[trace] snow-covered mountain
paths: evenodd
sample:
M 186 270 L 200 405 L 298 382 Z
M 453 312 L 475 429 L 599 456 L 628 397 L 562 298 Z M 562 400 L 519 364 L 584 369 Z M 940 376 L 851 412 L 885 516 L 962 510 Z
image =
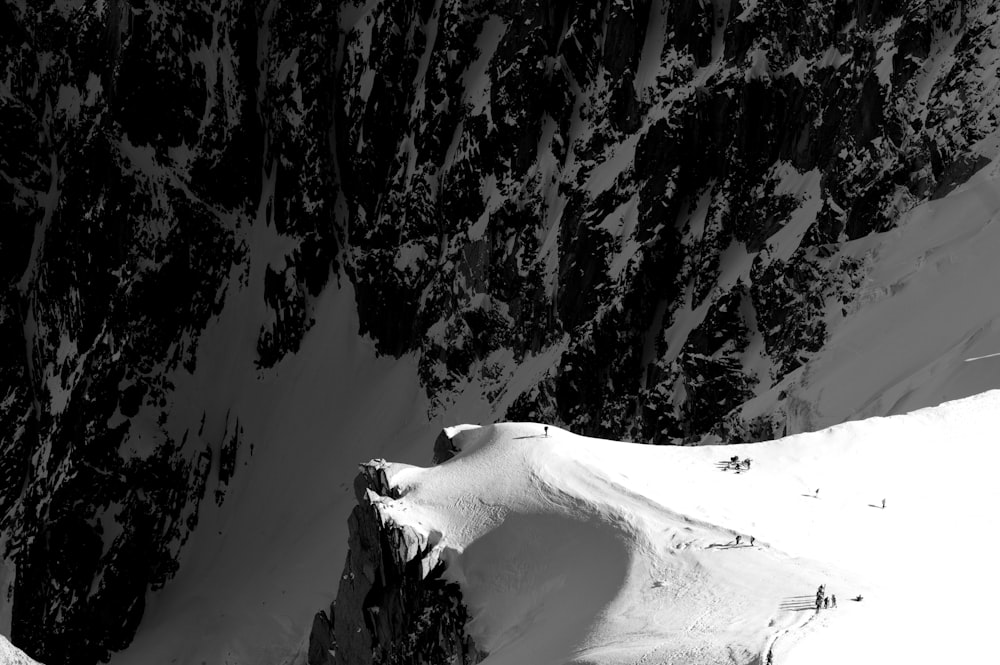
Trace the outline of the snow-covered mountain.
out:
M 442 424 L 542 420 L 584 435 L 657 443 L 757 441 L 873 415 L 898 413 L 995 387 L 1000 303 L 994 294 L 1000 145 L 997 44 L 1000 14 L 989 0 L 893 2 L 691 0 L 460 2 L 274 0 L 171 3 L 150 0 L 16 0 L 0 5 L 0 211 L 5 225 L 0 247 L 0 631 L 43 663 L 92 663 L 112 656 L 123 662 L 274 662 L 295 651 L 315 612 L 333 597 L 344 552 L 356 463 L 374 456 L 425 465 Z
M 449 432 L 456 456 L 431 469 L 379 461 L 367 466 L 351 528 L 351 553 L 340 582 L 328 651 L 309 663 L 477 663 L 525 665 L 668 663 L 766 663 L 798 663 L 977 662 L 993 651 L 990 602 L 1000 591 L 1000 575 L 992 561 L 1000 539 L 991 519 L 1000 495 L 994 476 L 1000 457 L 993 434 L 1000 425 L 1000 390 L 899 416 L 865 420 L 765 443 L 698 447 L 657 447 L 587 438 L 541 424 L 513 423 Z

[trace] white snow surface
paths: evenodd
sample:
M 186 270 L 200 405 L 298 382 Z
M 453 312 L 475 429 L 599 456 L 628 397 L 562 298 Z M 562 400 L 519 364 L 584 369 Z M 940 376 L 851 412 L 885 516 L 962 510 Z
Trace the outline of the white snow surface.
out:
M 19 649 L 9 642 L 7 638 L 0 634 L 0 665 L 38 665 L 37 661 L 30 658 Z
M 542 424 L 512 423 L 453 431 L 460 454 L 432 469 L 392 463 L 385 471 L 401 498 L 376 500 L 382 516 L 425 535 L 448 565 L 446 576 L 459 583 L 472 617 L 467 627 L 478 646 L 489 652 L 486 665 L 764 663 L 770 649 L 777 664 L 977 663 L 994 650 L 990 602 L 1000 591 L 1000 576 L 993 562 L 1000 539 L 992 517 L 1000 495 L 993 476 L 1000 461 L 994 435 L 1000 425 L 1000 390 L 903 415 L 859 421 L 765 443 L 698 447 L 658 447 L 585 438 L 551 426 L 544 437 Z M 815 611 L 818 586 L 837 597 L 838 607 Z M 751 470 L 737 472 L 724 466 L 731 456 L 753 459 Z

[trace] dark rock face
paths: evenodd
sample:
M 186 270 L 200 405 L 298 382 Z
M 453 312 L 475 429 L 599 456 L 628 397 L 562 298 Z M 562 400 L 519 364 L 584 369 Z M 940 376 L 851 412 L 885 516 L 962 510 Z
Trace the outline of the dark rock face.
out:
M 981 85 L 987 70 L 972 61 L 993 49 L 998 17 L 983 3 L 792 3 L 776 0 L 723 3 L 668 1 L 625 3 L 526 2 L 502 4 L 490 15 L 486 5 L 440 5 L 431 12 L 407 3 L 376 3 L 368 8 L 374 27 L 360 20 L 346 36 L 337 129 L 351 246 L 367 248 L 346 266 L 358 287 L 362 325 L 386 351 L 417 350 L 424 383 L 439 404 L 448 404 L 453 386 L 472 378 L 489 394 L 501 394 L 516 365 L 545 350 L 560 349 L 559 360 L 529 392 L 508 401 L 507 418 L 560 422 L 579 432 L 658 442 L 696 442 L 711 434 L 726 440 L 747 428 L 729 417 L 737 406 L 797 370 L 826 339 L 825 313 L 844 298 L 844 283 L 861 283 L 864 266 L 840 264 L 836 244 L 890 228 L 915 202 L 949 191 L 988 159 L 972 145 L 996 131 L 997 103 Z M 708 354 L 700 352 L 702 328 L 719 315 L 734 337 Z M 771 366 L 764 372 L 746 369 L 742 357 L 749 344 L 763 344 Z M 359 181 L 378 183 L 359 193 L 347 184 Z M 748 255 L 741 266 L 732 266 L 737 251 Z
M 351 514 L 349 551 L 335 603 L 330 607 L 329 620 L 323 612 L 317 616 L 310 639 L 309 665 L 430 665 L 440 663 L 474 665 L 486 657 L 464 632 L 468 615 L 458 585 L 443 580 L 444 562 L 438 562 L 434 544 L 408 528 L 386 520 L 377 507 L 379 498 L 394 496 L 377 461 L 363 465 L 354 485 L 359 504 Z
M 436 439 L 434 444 L 432 460 L 432 464 L 439 464 L 444 462 L 453 457 L 457 451 L 451 437 L 443 429 Z
M 257 363 L 264 368 L 295 348 L 311 324 L 307 301 L 327 283 L 338 247 L 328 201 L 336 197 L 327 132 L 332 122 L 330 54 L 337 49 L 329 17 L 307 3 L 263 7 L 251 2 L 167 3 L 111 1 L 100 3 L 12 3 L 0 8 L 0 44 L 6 79 L 0 85 L 0 214 L 6 228 L 0 244 L 0 333 L 5 351 L 0 359 L 0 527 L 17 570 L 13 599 L 12 641 L 46 663 L 94 663 L 129 644 L 142 615 L 147 592 L 162 585 L 176 570 L 178 552 L 197 523 L 198 507 L 210 482 L 221 502 L 244 437 L 238 422 L 202 403 L 180 409 L 173 397 L 177 378 L 197 371 L 199 336 L 258 268 L 265 275 L 263 307 L 272 314 L 260 323 Z M 282 253 L 258 258 L 252 229 L 262 222 L 289 238 Z M 204 430 L 205 419 L 225 421 L 216 434 Z
M 555 422 L 582 433 L 662 443 L 769 438 L 785 428 L 780 413 L 744 422 L 738 407 L 795 374 L 825 342 L 830 318 L 846 315 L 869 266 L 838 257 L 841 243 L 893 227 L 908 207 L 948 193 L 994 155 L 1000 105 L 990 86 L 1000 15 L 990 2 L 702 1 L 584 2 L 553 0 L 465 2 L 269 0 L 42 2 L 0 5 L 0 45 L 6 74 L 0 82 L 0 334 L 0 526 L 16 568 L 13 641 L 44 663 L 93 663 L 130 643 L 148 592 L 169 580 L 205 496 L 219 502 L 255 436 L 208 395 L 178 399 L 179 384 L 200 371 L 202 335 L 224 314 L 239 318 L 255 339 L 249 356 L 229 359 L 265 373 L 298 348 L 313 323 L 315 298 L 333 278 L 354 283 L 361 326 L 384 354 L 414 353 L 435 410 L 453 403 L 458 391 L 479 389 L 501 417 Z M 765 364 L 749 365 L 750 349 L 764 349 Z M 531 381 L 511 380 L 528 367 Z

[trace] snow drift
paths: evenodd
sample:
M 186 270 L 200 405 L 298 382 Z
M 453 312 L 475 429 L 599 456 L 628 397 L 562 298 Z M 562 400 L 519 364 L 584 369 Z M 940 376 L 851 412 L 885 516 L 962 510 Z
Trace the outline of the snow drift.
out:
M 986 603 L 1000 591 L 1000 579 L 991 562 L 1000 537 L 990 526 L 999 494 L 992 476 L 1000 460 L 992 435 L 1000 422 L 1000 390 L 904 415 L 872 419 L 758 444 L 696 447 L 655 447 L 587 438 L 535 424 L 504 424 L 453 431 L 456 457 L 434 468 L 379 463 L 389 490 L 382 497 L 370 491 L 366 498 L 384 522 L 412 535 L 400 550 L 445 564 L 444 578 L 459 584 L 470 619 L 465 629 L 491 665 L 539 665 L 563 663 L 764 663 L 770 651 L 776 663 L 964 662 L 993 650 Z M 838 600 L 838 607 L 816 611 L 815 594 L 821 584 Z M 731 456 L 753 459 L 750 470 L 726 468 Z M 348 612 L 338 597 L 337 612 Z

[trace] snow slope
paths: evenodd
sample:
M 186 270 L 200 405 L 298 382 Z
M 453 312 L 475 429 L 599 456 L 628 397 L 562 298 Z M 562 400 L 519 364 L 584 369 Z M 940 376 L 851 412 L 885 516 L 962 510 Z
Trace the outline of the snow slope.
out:
M 807 431 L 866 416 L 898 414 L 999 388 L 1000 350 L 1000 298 L 995 289 L 1000 280 L 1000 262 L 994 260 L 1000 250 L 1000 159 L 996 159 L 948 197 L 920 204 L 906 214 L 897 228 L 843 244 L 837 255 L 868 264 L 868 272 L 859 299 L 842 312 L 840 302 L 830 302 L 826 318 L 830 335 L 823 347 L 800 369 L 742 407 L 741 414 L 747 419 L 779 409 L 786 411 L 785 430 L 789 432 Z
M 386 472 L 400 499 L 375 498 L 383 516 L 425 534 L 448 565 L 446 575 L 459 582 L 473 618 L 467 628 L 478 646 L 490 653 L 487 665 L 686 663 L 764 663 L 770 649 L 777 664 L 975 662 L 993 651 L 990 599 L 1000 593 L 1000 577 L 992 563 L 1000 539 L 992 516 L 1000 494 L 992 477 L 1000 461 L 994 435 L 1000 422 L 1000 390 L 900 416 L 871 419 L 764 443 L 698 447 L 657 447 L 584 438 L 550 426 L 547 439 L 540 424 L 503 424 L 460 431 L 454 439 L 463 452 L 441 466 L 425 468 L 393 463 Z M 840 601 L 837 608 L 815 612 L 814 597 L 821 584 Z M 724 467 L 730 456 L 753 457 L 752 470 L 737 473 Z
M 419 388 L 412 359 L 378 358 L 371 344 L 359 336 L 351 288 L 328 288 L 316 305 L 316 323 L 299 354 L 291 355 L 272 370 L 256 373 L 250 363 L 235 363 L 233 346 L 248 345 L 251 354 L 254 329 L 241 323 L 246 317 L 244 304 L 234 303 L 234 316 L 227 311 L 206 336 L 198 375 L 190 378 L 192 386 L 179 386 L 177 410 L 183 409 L 183 394 L 214 395 L 252 436 L 253 450 L 240 449 L 235 474 L 220 506 L 207 497 L 201 504 L 198 527 L 180 555 L 180 571 L 163 589 L 147 595 L 147 607 L 134 643 L 111 658 L 114 665 L 162 663 L 271 664 L 291 659 L 298 652 L 317 611 L 327 606 L 334 595 L 346 544 L 346 518 L 355 502 L 351 484 L 357 472 L 356 461 L 374 453 L 415 461 L 429 460 L 433 450 L 421 444 L 434 438 L 441 427 L 426 417 L 426 400 Z
M 0 635 L 0 665 L 38 665 L 37 661 L 30 658 L 19 649 L 13 645 L 2 635 Z

